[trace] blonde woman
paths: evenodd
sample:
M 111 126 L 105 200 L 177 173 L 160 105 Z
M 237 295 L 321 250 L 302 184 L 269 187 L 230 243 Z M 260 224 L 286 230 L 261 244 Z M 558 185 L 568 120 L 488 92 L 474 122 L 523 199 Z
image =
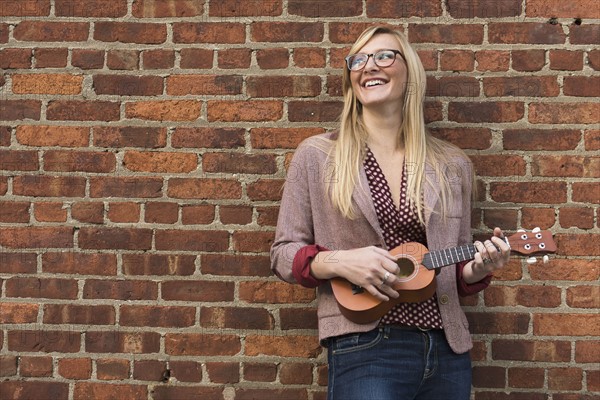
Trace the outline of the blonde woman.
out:
M 502 232 L 497 227 L 491 240 L 475 243 L 477 251 L 473 258 L 439 270 L 435 277 L 436 291 L 431 297 L 407 302 L 392 302 L 401 295 L 395 288 L 401 279 L 399 257 L 389 251 L 404 243 L 420 243 L 432 251 L 471 243 L 470 222 L 470 202 L 473 176 L 469 160 L 459 149 L 429 135 L 424 125 L 423 112 L 425 73 L 419 58 L 402 33 L 385 27 L 372 27 L 362 33 L 350 50 L 343 76 L 344 107 L 338 131 L 307 139 L 298 148 L 289 168 L 280 209 L 275 240 L 271 250 L 272 269 L 284 281 L 318 289 L 319 339 L 328 349 L 329 374 L 328 399 L 375 399 L 379 400 L 398 399 L 469 399 L 471 387 L 471 368 L 469 351 L 472 346 L 466 318 L 459 305 L 459 296 L 475 293 L 488 286 L 493 271 L 504 266 L 510 255 L 509 247 L 501 240 Z M 332 289 L 332 278 L 342 278 L 360 292 L 365 292 L 383 304 L 395 304 L 374 320 L 356 322 L 343 315 Z

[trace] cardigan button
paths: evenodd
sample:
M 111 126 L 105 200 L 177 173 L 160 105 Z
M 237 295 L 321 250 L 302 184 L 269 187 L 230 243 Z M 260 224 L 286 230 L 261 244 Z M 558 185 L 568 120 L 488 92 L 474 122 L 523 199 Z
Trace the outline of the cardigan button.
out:
M 449 299 L 448 295 L 444 294 L 440 296 L 440 303 L 444 305 L 448 304 L 449 300 Z

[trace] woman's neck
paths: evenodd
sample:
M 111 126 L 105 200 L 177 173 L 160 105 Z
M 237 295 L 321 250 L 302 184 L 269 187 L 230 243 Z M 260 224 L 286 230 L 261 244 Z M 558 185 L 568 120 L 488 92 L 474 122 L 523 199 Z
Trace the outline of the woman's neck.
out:
M 393 152 L 403 149 L 403 144 L 399 137 L 402 124 L 402 116 L 401 112 L 394 113 L 386 112 L 375 112 L 371 110 L 363 109 L 362 119 L 368 134 L 367 142 L 370 148 L 378 148 L 387 152 Z

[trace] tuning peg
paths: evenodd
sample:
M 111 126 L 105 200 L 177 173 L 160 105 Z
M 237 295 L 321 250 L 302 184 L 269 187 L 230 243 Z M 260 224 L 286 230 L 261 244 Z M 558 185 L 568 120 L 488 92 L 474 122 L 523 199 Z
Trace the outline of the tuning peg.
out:
M 533 264 L 537 263 L 537 258 L 535 257 L 531 257 L 527 258 L 526 262 L 529 264 Z
M 541 231 L 540 227 L 536 227 L 531 231 L 534 233 L 540 232 Z
M 544 264 L 547 264 L 549 261 L 549 257 L 548 255 L 544 255 L 542 259 Z
M 526 230 L 524 229 L 518 229 L 517 232 L 526 232 Z

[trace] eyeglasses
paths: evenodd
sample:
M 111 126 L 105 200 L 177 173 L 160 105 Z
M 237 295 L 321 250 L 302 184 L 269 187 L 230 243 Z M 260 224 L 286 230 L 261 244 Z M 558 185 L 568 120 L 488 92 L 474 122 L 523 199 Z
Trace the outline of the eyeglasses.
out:
M 400 55 L 404 59 L 405 59 L 402 53 L 398 50 L 391 50 L 381 50 L 375 53 L 367 54 L 356 54 L 350 55 L 345 58 L 347 67 L 350 71 L 359 71 L 363 69 L 368 62 L 368 58 L 372 57 L 376 65 L 383 68 L 391 66 L 394 62 L 396 58 L 396 55 Z

